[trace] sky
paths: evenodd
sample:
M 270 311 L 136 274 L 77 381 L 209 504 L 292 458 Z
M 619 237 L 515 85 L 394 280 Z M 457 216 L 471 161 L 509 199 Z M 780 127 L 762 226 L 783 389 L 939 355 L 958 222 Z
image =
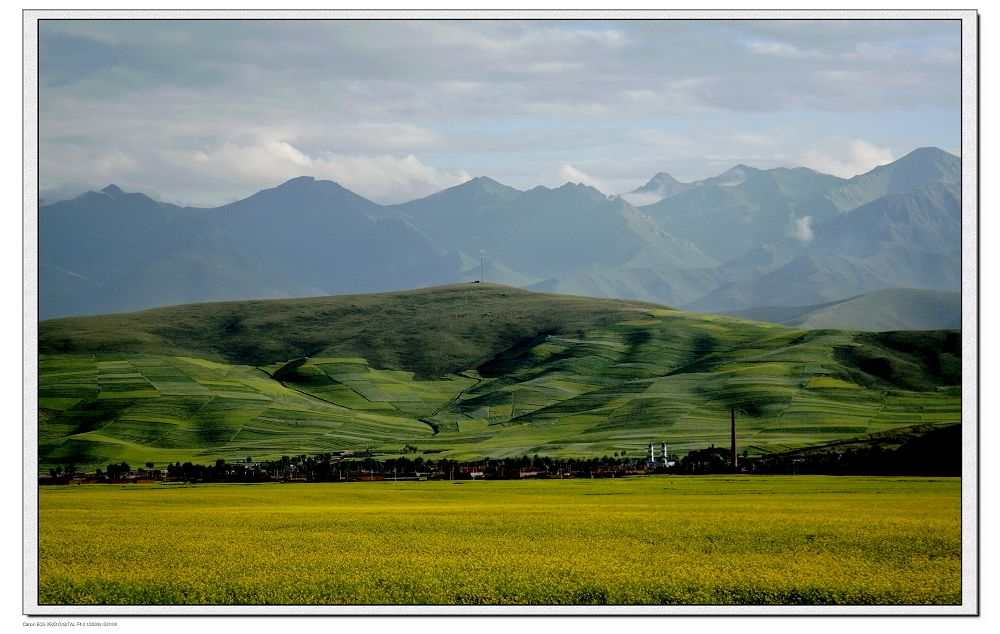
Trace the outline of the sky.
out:
M 520 189 L 582 181 L 610 195 L 634 190 L 662 170 L 685 182 L 710 177 L 740 163 L 760 168 L 803 166 L 846 178 L 889 162 L 919 147 L 935 146 L 960 155 L 960 22 L 918 20 L 700 20 L 552 21 L 440 20 L 216 21 L 42 20 L 39 30 L 39 181 L 42 200 L 49 202 L 113 184 L 169 202 L 197 206 L 223 205 L 301 175 L 332 180 L 380 204 L 397 203 L 425 196 L 481 175 Z

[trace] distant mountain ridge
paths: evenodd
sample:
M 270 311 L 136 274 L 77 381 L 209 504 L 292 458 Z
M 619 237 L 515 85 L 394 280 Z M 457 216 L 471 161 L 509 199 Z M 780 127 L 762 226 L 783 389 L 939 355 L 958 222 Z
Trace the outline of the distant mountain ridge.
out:
M 740 164 L 713 178 L 684 184 L 662 172 L 632 194 L 667 193 L 666 197 L 646 206 L 630 204 L 630 194 L 609 197 L 586 185 L 568 183 L 558 188 L 537 187 L 524 192 L 482 176 L 421 199 L 395 205 L 379 205 L 333 182 L 302 176 L 215 209 L 198 209 L 157 202 L 140 193 L 127 193 L 115 185 L 39 208 L 39 311 L 41 317 L 118 312 L 200 301 L 274 298 L 400 290 L 481 279 L 540 290 L 637 299 L 708 311 L 732 311 L 764 305 L 801 306 L 839 300 L 886 288 L 960 290 L 960 159 L 935 148 L 921 148 L 896 161 L 849 180 L 803 168 L 762 170 Z
M 796 218 L 810 217 L 814 221 L 832 217 L 838 209 L 822 195 L 842 184 L 842 179 L 803 168 L 789 169 L 758 170 L 742 166 L 737 170 L 738 177 L 728 181 L 705 183 L 654 204 L 640 207 L 661 229 L 696 244 L 708 255 L 721 262 L 730 260 L 757 246 L 787 235 L 794 230 Z
M 961 211 L 960 192 L 955 185 L 932 181 L 919 189 L 886 195 L 853 210 L 832 216 L 818 223 L 812 231 L 814 238 L 804 245 L 796 245 L 794 239 L 787 238 L 772 248 L 772 254 L 781 254 L 771 260 L 774 269 L 756 278 L 725 284 L 687 306 L 694 310 L 727 312 L 734 306 L 748 308 L 755 305 L 796 306 L 823 303 L 888 288 L 916 288 L 959 291 L 961 287 Z
M 665 172 L 658 172 L 646 184 L 621 196 L 631 204 L 641 206 L 657 202 L 696 187 L 697 183 L 689 183 L 681 182 Z

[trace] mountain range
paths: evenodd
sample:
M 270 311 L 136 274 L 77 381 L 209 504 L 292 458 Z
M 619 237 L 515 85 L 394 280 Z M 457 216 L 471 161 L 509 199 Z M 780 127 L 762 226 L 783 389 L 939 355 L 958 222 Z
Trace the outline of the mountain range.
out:
M 642 300 L 708 312 L 738 312 L 764 307 L 809 307 L 894 288 L 958 292 L 961 287 L 961 231 L 960 158 L 935 148 L 923 148 L 849 180 L 803 168 L 762 170 L 740 165 L 712 178 L 685 184 L 660 172 L 646 186 L 620 196 L 608 196 L 581 183 L 522 191 L 482 176 L 421 199 L 395 205 L 378 205 L 332 182 L 300 177 L 227 205 L 211 209 L 183 207 L 155 201 L 140 193 L 126 193 L 114 185 L 67 200 L 39 207 L 39 318 L 128 311 L 192 302 L 294 297 L 387 291 L 480 280 L 560 293 Z

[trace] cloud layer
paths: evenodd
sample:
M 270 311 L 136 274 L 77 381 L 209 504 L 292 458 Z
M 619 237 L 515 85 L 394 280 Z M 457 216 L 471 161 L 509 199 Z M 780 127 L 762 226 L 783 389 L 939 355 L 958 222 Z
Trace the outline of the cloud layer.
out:
M 475 175 L 487 175 L 517 187 L 556 186 L 569 179 L 592 184 L 609 193 L 632 190 L 660 170 L 688 179 L 708 177 L 740 162 L 760 167 L 803 165 L 847 176 L 923 145 L 959 151 L 959 28 L 954 21 L 479 21 L 44 21 L 39 32 L 40 177 L 43 189 L 58 190 L 73 182 L 101 186 L 111 182 L 189 203 L 220 204 L 303 173 L 332 180 L 383 203 L 429 194 Z

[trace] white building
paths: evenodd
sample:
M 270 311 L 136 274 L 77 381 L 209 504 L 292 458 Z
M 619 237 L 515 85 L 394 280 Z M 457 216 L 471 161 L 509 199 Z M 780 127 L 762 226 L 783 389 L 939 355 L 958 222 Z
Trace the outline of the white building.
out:
M 677 463 L 670 461 L 667 446 L 665 442 L 661 442 L 661 456 L 655 456 L 654 444 L 651 441 L 648 446 L 647 461 L 647 468 L 655 469 L 658 468 L 666 468 L 674 466 Z

